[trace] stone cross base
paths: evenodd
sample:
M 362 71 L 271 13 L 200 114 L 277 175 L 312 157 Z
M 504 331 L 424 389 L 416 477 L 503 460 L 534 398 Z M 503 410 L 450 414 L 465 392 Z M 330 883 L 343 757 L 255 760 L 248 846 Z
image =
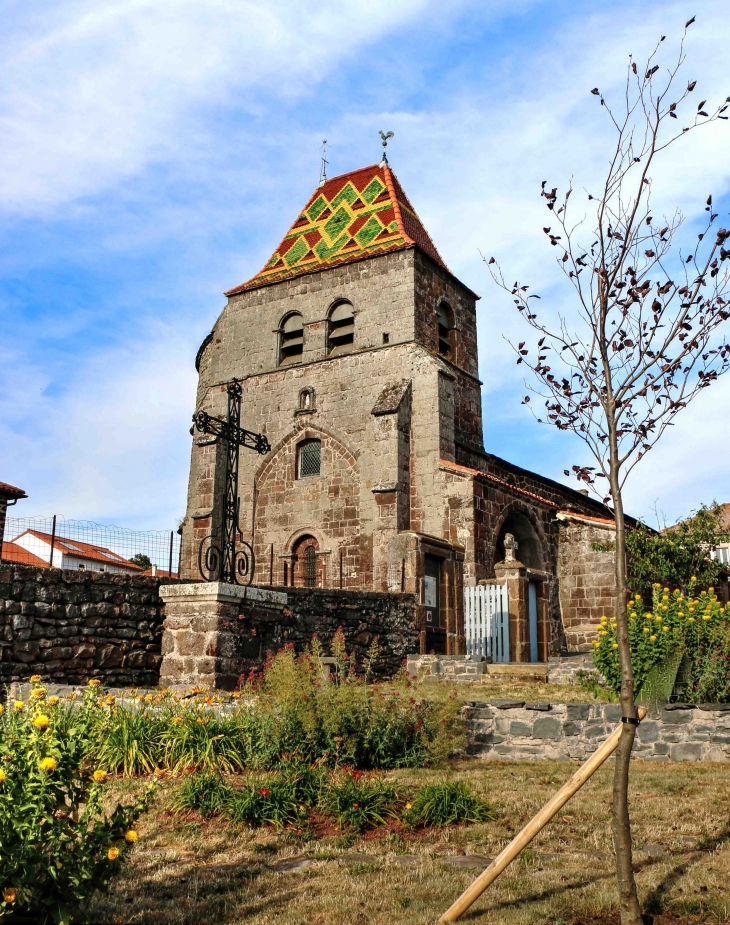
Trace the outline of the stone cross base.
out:
M 277 606 L 286 606 L 288 596 L 284 593 L 217 582 L 160 586 L 159 594 L 165 605 L 165 620 L 163 625 L 162 660 L 160 671 L 160 688 L 198 688 L 234 690 L 246 661 L 240 653 L 241 636 L 237 629 L 239 606 L 245 600 Z

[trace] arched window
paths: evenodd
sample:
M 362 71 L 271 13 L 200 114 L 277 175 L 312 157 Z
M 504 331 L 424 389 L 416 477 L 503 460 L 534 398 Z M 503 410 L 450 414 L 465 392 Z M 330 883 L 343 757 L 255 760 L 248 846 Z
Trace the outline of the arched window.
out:
M 454 325 L 454 319 L 453 312 L 447 303 L 441 302 L 438 307 L 438 348 L 440 354 L 447 357 L 451 356 L 453 349 Z
M 321 466 L 321 441 L 317 439 L 308 439 L 299 443 L 297 447 L 297 479 L 320 475 Z
M 304 337 L 302 316 L 296 312 L 287 316 L 280 325 L 279 338 L 279 365 L 285 365 L 300 362 L 302 358 Z
M 343 301 L 336 304 L 331 311 L 328 319 L 327 334 L 327 351 L 329 355 L 337 355 L 350 352 L 354 345 L 354 315 L 353 306 L 348 301 Z

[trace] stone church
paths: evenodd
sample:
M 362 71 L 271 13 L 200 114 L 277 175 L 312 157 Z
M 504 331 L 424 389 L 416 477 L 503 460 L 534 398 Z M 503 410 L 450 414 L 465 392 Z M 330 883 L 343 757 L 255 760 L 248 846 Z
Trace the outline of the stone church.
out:
M 593 551 L 593 543 L 610 540 L 610 512 L 583 494 L 484 451 L 475 305 L 480 297 L 452 274 L 384 157 L 382 162 L 324 181 L 314 192 L 263 269 L 248 281 L 225 292 L 228 302 L 198 353 L 197 407 L 223 419 L 226 413 L 226 383 L 234 377 L 242 380 L 242 426 L 266 435 L 273 449 L 263 458 L 242 449 L 239 469 L 240 530 L 256 551 L 255 585 L 415 593 L 421 607 L 421 651 L 463 653 L 463 588 L 506 579 L 518 610 L 509 653 L 514 661 L 545 660 L 552 651 L 583 648 L 613 600 L 612 555 Z M 193 441 L 187 510 L 183 526 L 181 577 L 199 578 L 198 547 L 213 526 L 224 473 L 224 447 L 196 432 Z M 530 624 L 520 617 L 531 606 L 538 617 Z

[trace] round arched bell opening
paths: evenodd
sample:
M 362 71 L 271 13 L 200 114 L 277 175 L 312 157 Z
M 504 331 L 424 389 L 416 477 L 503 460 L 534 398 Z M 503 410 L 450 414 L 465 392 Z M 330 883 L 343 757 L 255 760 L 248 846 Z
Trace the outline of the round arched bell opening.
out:
M 504 541 L 506 534 L 511 534 L 516 541 L 515 558 L 530 569 L 543 570 L 543 559 L 540 539 L 532 522 L 523 512 L 515 511 L 508 515 L 501 527 L 495 549 L 495 563 L 505 560 L 505 548 Z

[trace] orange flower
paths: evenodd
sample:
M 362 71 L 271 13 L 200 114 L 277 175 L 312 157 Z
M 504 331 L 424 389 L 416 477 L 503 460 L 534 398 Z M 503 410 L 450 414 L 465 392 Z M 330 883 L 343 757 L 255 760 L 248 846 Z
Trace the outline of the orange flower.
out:
M 15 902 L 17 896 L 17 892 L 15 888 L 9 887 L 4 890 L 3 897 L 5 902 L 11 904 Z
M 110 861 L 114 861 L 118 859 L 120 855 L 119 849 L 114 847 L 114 848 L 109 849 L 107 856 Z

